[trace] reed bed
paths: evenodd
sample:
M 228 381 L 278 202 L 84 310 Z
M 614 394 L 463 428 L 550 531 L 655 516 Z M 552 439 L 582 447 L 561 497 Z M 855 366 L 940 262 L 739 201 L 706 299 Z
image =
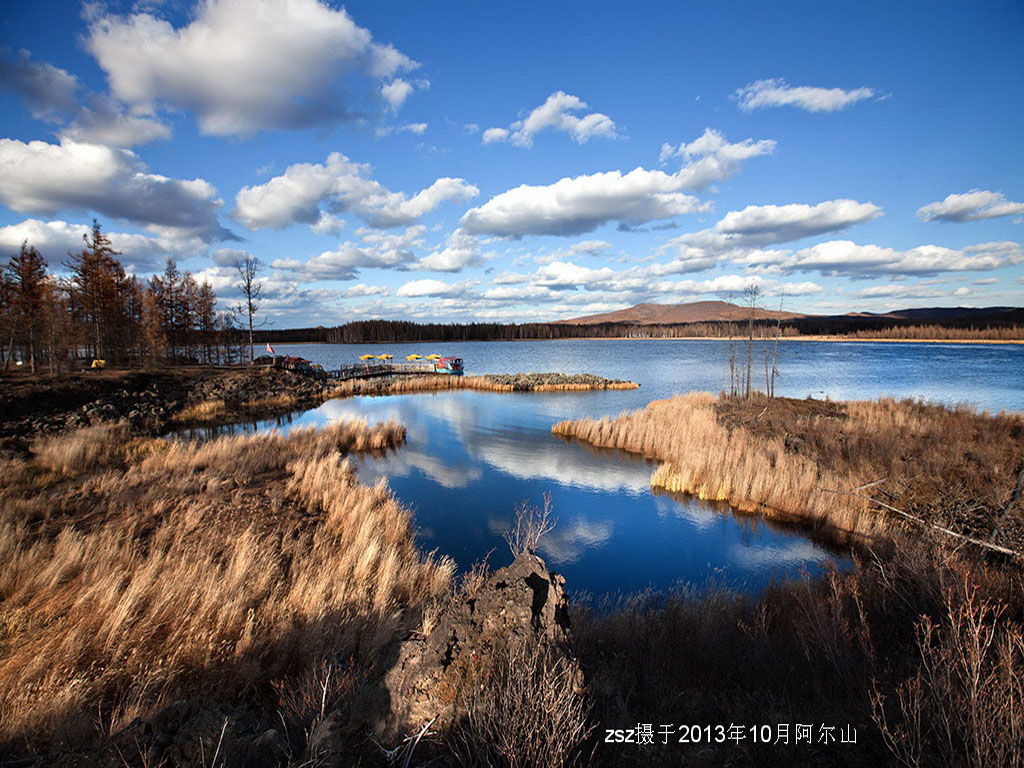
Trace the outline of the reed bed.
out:
M 373 395 L 405 394 L 463 389 L 506 393 L 513 392 L 545 392 L 637 389 L 639 385 L 634 382 L 612 380 L 587 375 L 583 381 L 574 380 L 578 377 L 559 374 L 504 374 L 502 375 L 452 376 L 431 375 L 400 377 L 372 380 L 347 380 L 329 390 L 328 397 L 343 397 L 368 394 Z
M 384 643 L 417 625 L 424 606 L 449 589 L 454 564 L 416 550 L 409 514 L 383 485 L 359 485 L 345 456 L 354 452 L 382 450 L 404 441 L 404 428 L 391 422 L 371 427 L 362 422 L 339 422 L 322 429 L 223 438 L 200 444 L 149 439 L 126 440 L 122 425 L 100 426 L 36 444 L 30 460 L 5 462 L 0 484 L 0 662 L 0 746 L 86 743 L 183 696 L 198 695 L 210 701 L 229 701 L 267 691 L 273 681 L 308 670 L 325 657 L 370 660 Z
M 948 407 L 888 399 L 840 404 L 757 397 L 746 401 L 695 393 L 650 403 L 645 409 L 610 418 L 563 421 L 551 427 L 554 434 L 580 439 L 595 446 L 627 450 L 661 462 L 651 477 L 652 486 L 726 502 L 739 510 L 826 528 L 834 533 L 873 537 L 912 519 L 966 536 L 986 538 L 1021 552 L 1024 547 L 1024 519 L 1013 497 L 1024 457 L 1024 419 L 1014 414 L 982 415 L 967 407 Z

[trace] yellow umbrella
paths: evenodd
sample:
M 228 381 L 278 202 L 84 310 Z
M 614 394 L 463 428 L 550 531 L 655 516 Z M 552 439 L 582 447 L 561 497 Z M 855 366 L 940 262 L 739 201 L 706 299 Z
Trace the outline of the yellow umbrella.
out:
M 437 354 L 431 354 L 425 357 L 425 359 L 430 360 L 437 360 L 441 359 L 441 356 Z
M 418 354 L 411 354 L 406 356 L 407 361 L 414 361 L 422 359 L 422 356 Z
M 375 359 L 376 356 L 372 354 L 365 354 L 361 356 L 360 355 L 359 359 L 364 361 L 372 359 Z
M 378 356 L 378 359 L 383 360 L 389 360 L 393 358 L 393 355 L 389 354 L 382 354 Z

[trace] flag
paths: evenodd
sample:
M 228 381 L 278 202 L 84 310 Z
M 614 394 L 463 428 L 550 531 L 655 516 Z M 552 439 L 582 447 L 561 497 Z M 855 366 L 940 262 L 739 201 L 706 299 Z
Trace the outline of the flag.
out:
M 266 345 L 266 349 L 269 354 L 276 357 L 276 353 L 272 347 L 269 342 Z

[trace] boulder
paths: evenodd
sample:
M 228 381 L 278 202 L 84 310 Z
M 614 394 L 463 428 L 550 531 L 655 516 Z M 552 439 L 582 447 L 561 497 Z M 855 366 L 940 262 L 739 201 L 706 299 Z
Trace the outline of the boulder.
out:
M 549 571 L 543 560 L 532 554 L 523 554 L 510 565 L 495 572 L 473 593 L 459 593 L 441 609 L 429 633 L 397 644 L 393 649 L 380 682 L 376 708 L 369 699 L 363 712 L 353 706 L 353 730 L 364 728 L 387 740 L 415 731 L 433 720 L 433 729 L 444 728 L 462 717 L 467 693 L 488 676 L 494 656 L 516 643 L 544 647 L 566 661 L 575 671 L 579 686 L 583 677 L 570 651 L 568 604 L 562 576 Z

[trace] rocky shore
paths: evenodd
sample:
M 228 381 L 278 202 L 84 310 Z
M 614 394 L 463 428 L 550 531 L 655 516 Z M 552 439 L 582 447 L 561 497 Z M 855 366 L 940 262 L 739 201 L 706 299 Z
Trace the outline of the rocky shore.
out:
M 104 422 L 125 420 L 136 433 L 157 433 L 187 409 L 201 403 L 215 401 L 222 403 L 227 411 L 243 409 L 246 405 L 273 401 L 297 408 L 318 403 L 326 392 L 326 381 L 300 372 L 269 369 L 186 367 L 153 372 L 139 371 L 85 371 L 56 378 L 8 378 L 0 392 L 0 439 L 8 449 L 27 439 L 55 434 Z
M 194 765 L 216 752 L 220 765 L 241 768 L 248 766 L 315 765 L 324 768 L 383 763 L 374 743 L 401 745 L 397 758 L 436 758 L 449 750 L 434 738 L 415 743 L 402 737 L 429 729 L 434 733 L 454 733 L 464 727 L 482 680 L 489 680 L 503 662 L 530 668 L 540 654 L 549 666 L 564 670 L 567 695 L 583 690 L 583 674 L 571 650 L 568 607 L 563 578 L 549 570 L 542 559 L 526 553 L 509 565 L 488 575 L 473 589 L 454 593 L 439 610 L 430 631 L 393 642 L 373 667 L 356 672 L 338 663 L 332 673 L 344 675 L 344 693 L 314 711 L 279 716 L 250 707 L 229 707 L 198 699 L 181 699 L 113 734 L 106 749 L 88 766 Z M 61 756 L 52 756 L 54 765 L 72 765 Z M 532 670 L 522 669 L 526 680 Z

